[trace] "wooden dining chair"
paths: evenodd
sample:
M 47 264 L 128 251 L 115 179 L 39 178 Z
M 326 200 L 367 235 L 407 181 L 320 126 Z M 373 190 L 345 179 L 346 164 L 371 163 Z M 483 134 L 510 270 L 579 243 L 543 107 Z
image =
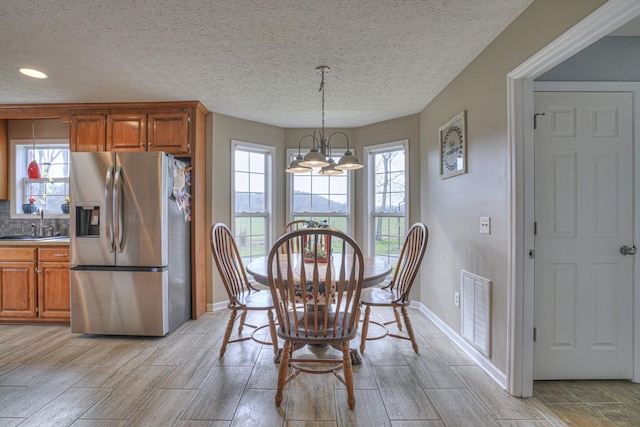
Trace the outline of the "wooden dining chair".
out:
M 410 291 L 424 256 L 428 240 L 428 229 L 423 223 L 414 223 L 407 234 L 396 266 L 389 284 L 381 288 L 367 288 L 362 291 L 360 303 L 365 307 L 363 325 L 361 333 L 361 339 L 360 352 L 364 352 L 366 340 L 375 340 L 390 336 L 411 341 L 414 351 L 418 354 L 418 347 L 406 307 L 410 304 Z M 395 316 L 395 320 L 384 322 L 370 320 L 371 307 L 391 307 Z M 408 336 L 391 333 L 386 326 L 395 323 L 398 329 L 402 332 L 402 323 L 398 311 L 400 307 Z M 369 323 L 374 323 L 384 328 L 384 334 L 373 337 L 368 337 Z
M 274 351 L 274 356 L 277 362 L 279 355 L 279 351 L 273 312 L 274 306 L 269 290 L 259 290 L 253 287 L 249 281 L 233 235 L 228 227 L 222 223 L 212 225 L 210 236 L 211 249 L 216 265 L 224 284 L 229 300 L 228 307 L 230 315 L 220 350 L 220 358 L 224 355 L 228 343 L 238 342 L 252 339 L 260 344 L 273 345 Z M 268 325 L 260 326 L 252 325 L 245 322 L 249 311 L 267 311 Z M 230 339 L 238 311 L 241 312 L 237 335 L 241 334 L 245 325 L 254 329 L 250 336 L 239 337 L 233 340 Z M 264 327 L 269 327 L 271 342 L 257 338 L 256 333 Z
M 278 321 L 277 334 L 284 342 L 275 398 L 276 407 L 283 401 L 283 387 L 300 373 L 321 374 L 333 373 L 346 387 L 348 405 L 352 410 L 355 405 L 351 356 L 349 341 L 356 337 L 359 313 L 359 300 L 363 281 L 364 267 L 362 252 L 355 241 L 340 231 L 323 228 L 306 228 L 287 233 L 279 238 L 269 253 L 267 265 L 268 279 Z M 295 352 L 308 344 L 315 346 L 328 345 L 341 351 L 341 357 L 309 358 L 307 353 L 297 357 Z M 294 252 L 295 240 L 299 238 L 306 242 L 306 250 L 302 253 Z
M 282 232 L 281 235 L 283 235 L 289 232 L 297 230 L 304 227 L 308 220 L 294 220 L 288 223 L 287 223 Z M 292 242 L 293 246 L 293 251 L 298 253 L 301 252 L 302 245 L 301 238 L 300 238 Z M 284 253 L 285 248 L 282 248 L 282 253 Z

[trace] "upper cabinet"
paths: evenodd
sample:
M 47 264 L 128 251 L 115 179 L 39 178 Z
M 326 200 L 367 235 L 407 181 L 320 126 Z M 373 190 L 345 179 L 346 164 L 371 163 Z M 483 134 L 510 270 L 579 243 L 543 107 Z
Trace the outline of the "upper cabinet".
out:
M 80 152 L 90 152 L 105 151 L 105 144 L 106 114 L 78 114 L 72 116 L 70 122 L 70 150 Z
M 184 108 L 125 109 L 111 108 L 105 111 L 77 112 L 72 112 L 70 122 L 70 151 L 164 151 L 179 157 L 192 155 L 192 140 L 194 133 L 191 129 L 191 117 L 196 107 L 186 107 Z

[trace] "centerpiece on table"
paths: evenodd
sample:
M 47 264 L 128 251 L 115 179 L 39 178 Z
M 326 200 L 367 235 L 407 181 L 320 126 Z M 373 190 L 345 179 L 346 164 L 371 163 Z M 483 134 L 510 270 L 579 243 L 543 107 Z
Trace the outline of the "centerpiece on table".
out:
M 329 236 L 325 234 L 324 238 L 320 238 L 318 242 L 313 242 L 314 238 L 303 234 L 302 239 L 302 245 L 304 257 L 304 261 L 309 263 L 313 262 L 317 256 L 318 262 L 324 263 L 328 262 L 329 246 Z M 305 224 L 303 228 L 328 228 L 327 220 L 319 221 L 308 220 Z
M 22 207 L 23 213 L 28 214 L 34 213 L 37 211 L 37 207 L 35 203 L 36 202 L 36 198 L 35 197 L 31 197 L 28 199 L 29 203 L 23 204 Z
M 68 198 L 65 198 L 65 203 L 63 204 L 61 204 L 61 209 L 64 214 L 68 214 L 69 212 L 69 206 L 70 198 L 66 197 Z

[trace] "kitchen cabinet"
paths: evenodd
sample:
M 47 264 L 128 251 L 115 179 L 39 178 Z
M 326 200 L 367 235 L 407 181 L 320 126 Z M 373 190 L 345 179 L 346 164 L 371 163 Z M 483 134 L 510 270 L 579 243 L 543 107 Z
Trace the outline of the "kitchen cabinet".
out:
M 36 271 L 38 276 L 38 286 L 37 290 L 38 302 L 38 318 L 65 321 L 70 321 L 70 278 L 69 247 L 64 247 L 59 247 L 38 248 L 38 267 Z
M 177 109 L 141 110 L 130 111 L 126 109 L 119 111 L 115 109 L 102 114 L 88 114 L 84 113 L 72 114 L 70 134 L 70 151 L 164 151 L 178 157 L 191 156 L 190 125 L 191 108 L 179 108 Z
M 0 248 L 0 320 L 18 320 L 33 319 L 37 318 L 36 293 L 36 263 L 37 249 L 32 247 L 16 247 L 12 248 Z
M 92 152 L 105 151 L 106 137 L 105 133 L 106 125 L 106 114 L 77 114 L 71 116 L 70 125 L 70 150 L 80 152 Z
M 34 246 L 22 246 L 18 247 L 0 247 L 0 321 L 15 321 L 35 323 L 68 323 L 70 319 L 70 280 L 69 247 L 65 246 L 38 247 Z

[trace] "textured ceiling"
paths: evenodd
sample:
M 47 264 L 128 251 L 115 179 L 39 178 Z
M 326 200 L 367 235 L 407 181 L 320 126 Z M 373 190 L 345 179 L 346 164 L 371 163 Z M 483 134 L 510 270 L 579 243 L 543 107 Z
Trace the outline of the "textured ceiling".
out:
M 229 0 L 207 1 L 175 0 L 0 0 L 0 104 L 21 103 L 99 102 L 200 100 L 210 111 L 287 128 L 319 126 L 321 98 L 318 92 L 320 77 L 314 70 L 319 65 L 329 65 L 332 70 L 326 77 L 326 127 L 355 127 L 417 113 L 492 41 L 533 0 Z M 17 73 L 20 67 L 36 68 L 48 74 L 49 79 L 35 80 Z

